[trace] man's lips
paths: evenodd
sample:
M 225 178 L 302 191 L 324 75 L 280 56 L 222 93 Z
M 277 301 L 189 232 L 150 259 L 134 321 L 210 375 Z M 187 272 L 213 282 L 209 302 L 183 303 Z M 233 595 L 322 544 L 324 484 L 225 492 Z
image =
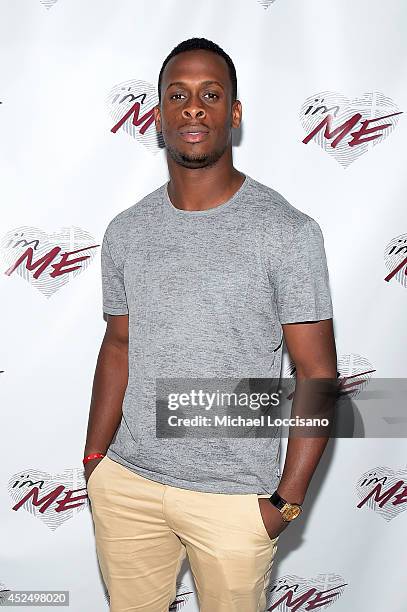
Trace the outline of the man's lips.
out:
M 199 142 L 205 139 L 209 133 L 208 129 L 200 125 L 191 125 L 183 127 L 178 131 L 182 139 L 188 142 Z
M 185 140 L 185 142 L 200 142 L 206 138 L 208 136 L 209 132 L 180 132 L 180 137 L 181 135 L 182 140 Z
M 189 133 L 204 132 L 208 132 L 209 128 L 203 124 L 197 123 L 199 124 L 195 124 L 189 123 L 191 124 L 185 124 L 181 129 L 180 127 L 179 132 L 183 133 L 185 132 Z
M 180 136 L 184 141 L 189 142 L 200 142 L 206 138 L 208 137 L 209 131 L 200 129 L 199 130 L 195 129 L 196 130 L 192 129 L 187 131 L 184 130 L 179 132 Z

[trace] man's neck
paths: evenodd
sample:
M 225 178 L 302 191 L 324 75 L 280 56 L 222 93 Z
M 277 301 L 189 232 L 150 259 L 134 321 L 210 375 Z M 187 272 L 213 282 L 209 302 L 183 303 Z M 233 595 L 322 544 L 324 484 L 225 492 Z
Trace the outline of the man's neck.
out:
M 173 205 L 177 208 L 184 210 L 196 211 L 209 209 L 228 201 L 236 192 L 240 188 L 244 181 L 245 175 L 235 169 L 231 164 L 229 168 L 218 168 L 215 166 L 209 168 L 193 169 L 187 169 L 178 165 L 174 168 L 169 168 L 170 172 L 170 181 L 168 185 L 168 194 Z

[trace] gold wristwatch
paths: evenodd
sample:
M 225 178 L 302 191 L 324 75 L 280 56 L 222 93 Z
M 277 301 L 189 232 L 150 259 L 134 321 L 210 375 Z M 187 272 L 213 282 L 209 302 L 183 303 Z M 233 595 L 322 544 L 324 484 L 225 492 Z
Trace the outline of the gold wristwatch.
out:
M 302 510 L 301 505 L 294 503 L 289 503 L 284 499 L 275 491 L 268 499 L 280 512 L 284 521 L 288 522 L 298 517 Z

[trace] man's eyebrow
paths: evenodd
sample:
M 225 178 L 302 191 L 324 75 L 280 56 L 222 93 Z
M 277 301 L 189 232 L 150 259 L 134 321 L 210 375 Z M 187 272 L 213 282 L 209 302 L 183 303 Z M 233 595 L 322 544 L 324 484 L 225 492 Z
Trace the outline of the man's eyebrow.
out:
M 224 86 L 219 82 L 215 80 L 206 80 L 208 81 L 204 81 L 200 84 L 203 86 L 213 85 L 213 84 L 217 85 L 224 90 Z M 181 81 L 177 81 L 175 82 L 171 82 L 167 87 L 167 89 L 171 87 L 172 86 L 181 86 L 181 87 L 186 85 L 186 83 Z

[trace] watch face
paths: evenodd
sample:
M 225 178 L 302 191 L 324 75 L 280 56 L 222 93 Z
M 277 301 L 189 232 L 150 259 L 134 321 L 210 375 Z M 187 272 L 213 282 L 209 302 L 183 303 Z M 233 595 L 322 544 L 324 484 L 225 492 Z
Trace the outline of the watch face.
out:
M 289 521 L 290 521 L 296 518 L 301 512 L 301 508 L 299 505 L 291 504 L 290 505 L 284 509 L 284 510 L 282 514 L 284 520 Z

